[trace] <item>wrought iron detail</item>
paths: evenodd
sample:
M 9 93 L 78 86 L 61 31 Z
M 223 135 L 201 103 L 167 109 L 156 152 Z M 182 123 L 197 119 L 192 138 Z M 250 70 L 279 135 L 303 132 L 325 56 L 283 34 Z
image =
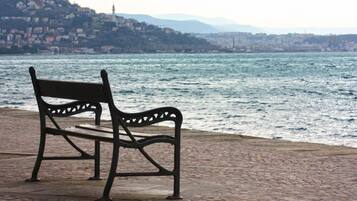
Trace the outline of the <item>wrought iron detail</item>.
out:
M 99 103 L 92 103 L 79 101 L 75 101 L 67 104 L 60 105 L 56 105 L 46 104 L 49 115 L 50 114 L 54 117 L 66 117 L 70 116 L 84 112 L 90 111 L 97 112 L 101 112 L 101 107 Z
M 164 121 L 173 121 L 177 123 L 181 123 L 182 121 L 182 113 L 175 108 L 169 107 L 162 107 L 164 108 L 159 108 L 152 110 L 140 113 L 119 113 L 119 115 L 122 121 L 126 126 L 137 127 L 145 126 L 153 124 Z

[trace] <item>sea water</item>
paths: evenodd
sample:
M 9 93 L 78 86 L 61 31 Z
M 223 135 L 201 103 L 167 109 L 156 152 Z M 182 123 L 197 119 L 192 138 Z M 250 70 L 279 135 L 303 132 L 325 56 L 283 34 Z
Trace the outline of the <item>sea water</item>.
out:
M 179 108 L 184 116 L 183 127 L 202 130 L 288 140 L 313 142 L 357 147 L 357 53 L 274 53 L 272 54 L 134 54 L 112 55 L 52 55 L 0 56 L 0 107 L 11 107 L 32 110 L 37 110 L 32 87 L 28 70 L 29 65 L 36 67 L 38 77 L 46 79 L 72 80 L 94 82 L 100 82 L 100 70 L 104 68 L 108 71 L 114 98 L 118 108 L 126 112 L 136 112 L 163 106 L 173 106 Z M 109 117 L 106 110 L 103 117 Z

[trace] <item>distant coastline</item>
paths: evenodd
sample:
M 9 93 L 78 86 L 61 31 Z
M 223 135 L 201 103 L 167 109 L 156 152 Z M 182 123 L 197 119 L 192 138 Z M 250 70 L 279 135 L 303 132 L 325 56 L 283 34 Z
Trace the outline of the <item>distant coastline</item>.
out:
M 206 40 L 212 44 L 226 50 L 233 52 L 251 52 L 255 53 L 264 52 L 336 52 L 357 52 L 357 34 L 331 35 L 300 34 L 295 33 L 287 34 L 275 34 L 257 33 L 231 32 L 229 33 L 196 34 L 193 35 Z
M 357 34 L 339 35 L 325 35 L 303 34 L 282 34 L 278 35 L 261 33 L 257 34 L 240 32 L 229 32 L 231 33 L 189 34 L 191 38 L 198 38 L 198 40 L 202 40 L 211 45 L 206 49 L 199 46 L 197 48 L 175 49 L 174 47 L 165 49 L 133 49 L 117 48 L 113 46 L 104 48 L 78 47 L 66 47 L 60 48 L 57 46 L 50 46 L 46 47 L 34 46 L 31 47 L 27 46 L 22 47 L 14 46 L 1 46 L 1 33 L 0 36 L 0 55 L 20 55 L 27 54 L 54 55 L 61 54 L 65 55 L 86 54 L 134 54 L 163 53 L 249 53 L 297 53 L 306 52 L 310 53 L 333 52 L 357 52 Z
M 310 51 L 306 50 L 294 51 L 240 51 L 228 49 L 220 49 L 216 50 L 197 52 L 171 52 L 173 51 L 167 52 L 126 52 L 114 53 L 92 52 L 91 53 L 85 52 L 74 52 L 56 53 L 48 51 L 32 52 L 10 52 L 0 51 L 0 57 L 3 56 L 30 55 L 40 55 L 44 56 L 49 55 L 47 56 L 56 55 L 107 55 L 116 54 L 120 55 L 141 54 L 260 54 L 258 53 L 265 54 L 275 54 L 288 53 L 357 53 L 357 51 L 346 51 L 342 50 L 338 51 L 334 50 L 335 51 Z
M 2 7 L 0 7 L 0 54 L 24 54 L 28 53 L 35 54 L 102 54 L 109 53 L 113 54 L 130 53 L 228 53 L 261 53 L 284 52 L 357 52 L 357 34 L 341 35 L 288 34 L 278 35 L 274 34 L 239 32 L 211 33 L 183 33 L 171 27 L 156 26 L 149 23 L 123 17 L 116 14 L 114 5 L 112 14 L 97 13 L 92 9 L 80 7 L 76 4 L 72 4 L 67 0 L 2 0 Z

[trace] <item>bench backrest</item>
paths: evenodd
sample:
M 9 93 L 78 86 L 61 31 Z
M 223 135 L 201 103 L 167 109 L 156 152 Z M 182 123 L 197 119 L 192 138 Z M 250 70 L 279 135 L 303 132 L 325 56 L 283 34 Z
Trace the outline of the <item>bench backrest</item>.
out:
M 87 101 L 94 102 L 108 102 L 104 92 L 102 84 L 92 83 L 73 82 L 65 81 L 43 80 L 37 80 L 38 82 L 39 91 L 41 96 L 48 97 L 68 99 Z
M 108 96 L 109 94 L 105 91 L 109 89 L 103 85 L 105 83 L 87 83 L 81 82 L 63 81 L 49 80 L 37 79 L 35 71 L 33 67 L 30 67 L 29 71 L 31 76 L 35 92 L 37 98 L 44 97 L 49 97 L 67 99 L 94 102 L 108 102 Z

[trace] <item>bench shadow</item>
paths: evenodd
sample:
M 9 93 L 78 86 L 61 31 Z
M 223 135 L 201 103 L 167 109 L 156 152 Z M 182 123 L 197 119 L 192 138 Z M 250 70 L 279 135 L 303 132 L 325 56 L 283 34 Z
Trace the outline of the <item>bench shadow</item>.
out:
M 40 200 L 77 200 L 82 201 L 95 200 L 99 198 L 102 194 L 105 181 L 68 180 L 62 180 L 45 180 L 37 182 L 29 182 L 19 181 L 11 183 L 8 183 L 0 188 L 0 194 L 24 198 L 28 198 Z M 158 185 L 145 183 L 141 182 L 123 183 L 118 182 L 112 189 L 111 197 L 113 201 L 122 201 L 126 200 L 130 201 L 139 200 L 155 200 L 160 201 L 165 199 L 171 192 L 170 190 L 159 190 L 168 188 L 163 185 Z

